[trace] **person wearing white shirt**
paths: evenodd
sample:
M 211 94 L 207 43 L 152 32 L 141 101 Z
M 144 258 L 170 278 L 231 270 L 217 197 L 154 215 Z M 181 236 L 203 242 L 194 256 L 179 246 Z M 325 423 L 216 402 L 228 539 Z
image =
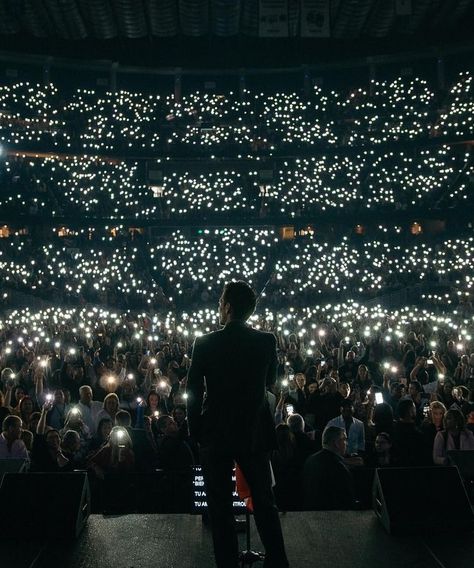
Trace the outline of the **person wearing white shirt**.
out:
M 92 433 L 96 432 L 97 426 L 97 418 L 99 413 L 103 407 L 103 403 L 92 400 L 92 391 L 91 387 L 87 385 L 84 385 L 79 388 L 80 400 L 77 406 L 81 412 L 83 421 Z
M 334 418 L 327 423 L 327 427 L 336 426 L 345 430 L 347 437 L 347 454 L 350 456 L 358 454 L 365 451 L 365 438 L 364 423 L 361 421 L 353 417 L 354 409 L 353 402 L 349 399 L 344 399 L 341 404 L 341 413 L 339 417 Z
M 18 416 L 10 415 L 5 418 L 2 425 L 2 432 L 0 436 L 0 459 L 24 459 L 29 460 L 29 456 L 24 442 L 19 438 L 21 437 L 22 421 Z

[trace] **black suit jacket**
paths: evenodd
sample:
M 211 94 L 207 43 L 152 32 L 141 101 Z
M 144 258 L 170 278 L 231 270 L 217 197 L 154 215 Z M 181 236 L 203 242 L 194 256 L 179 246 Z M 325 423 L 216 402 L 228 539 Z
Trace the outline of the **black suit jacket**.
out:
M 305 508 L 312 510 L 345 510 L 355 508 L 354 484 L 352 476 L 340 457 L 330 450 L 324 449 L 311 456 L 306 461 L 303 472 L 303 487 Z
M 256 330 L 243 322 L 231 321 L 221 330 L 196 338 L 187 383 L 187 411 L 190 436 L 198 441 L 204 446 L 216 446 L 242 452 L 255 452 L 268 451 L 276 447 L 275 427 L 266 396 L 266 389 L 275 383 L 277 364 L 276 340 L 273 334 Z

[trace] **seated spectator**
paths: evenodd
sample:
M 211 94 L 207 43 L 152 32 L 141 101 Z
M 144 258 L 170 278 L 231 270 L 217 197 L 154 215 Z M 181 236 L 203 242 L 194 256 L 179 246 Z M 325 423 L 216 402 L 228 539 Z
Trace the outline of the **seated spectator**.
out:
M 444 430 L 436 434 L 433 449 L 433 460 L 436 465 L 445 465 L 448 463 L 447 452 L 451 450 L 474 450 L 474 434 L 466 428 L 465 420 L 463 414 L 458 409 L 449 409 L 444 416 Z
M 425 466 L 432 464 L 432 460 L 426 449 L 425 440 L 422 433 L 416 426 L 416 409 L 412 399 L 401 400 L 398 406 L 399 419 L 394 426 L 393 441 L 393 453 L 394 463 L 399 467 Z
M 97 417 L 99 413 L 103 408 L 103 404 L 101 402 L 92 400 L 92 391 L 91 387 L 87 385 L 84 385 L 79 388 L 79 401 L 77 405 L 81 413 L 82 418 L 90 433 L 96 432 L 97 424 Z
M 77 405 L 70 410 L 66 418 L 64 428 L 59 431 L 62 438 L 68 430 L 76 431 L 80 437 L 81 447 L 76 457 L 76 461 L 85 460 L 89 452 L 89 445 L 92 437 L 92 433 L 89 430 L 88 426 L 84 423 L 82 415 Z
M 471 402 L 469 409 L 467 409 L 467 421 L 466 428 L 472 432 L 474 433 L 474 404 L 472 403 Z
M 119 410 L 116 415 L 115 420 L 115 425 L 124 428 L 127 432 L 131 440 L 134 451 L 135 463 L 135 469 L 138 471 L 148 471 L 152 469 L 156 466 L 156 447 L 154 438 L 150 428 L 149 417 L 144 417 L 144 423 L 138 428 L 132 428 L 131 423 L 131 417 L 130 413 L 124 410 Z M 138 409 L 143 410 L 144 406 L 139 406 Z
M 32 471 L 47 472 L 51 472 L 72 471 L 72 465 L 69 461 L 63 454 L 61 448 L 61 439 L 58 431 L 53 429 L 46 430 L 46 426 L 47 414 L 52 407 L 52 403 L 48 401 L 43 405 L 40 418 L 34 438 L 31 456 L 32 460 Z
M 392 383 L 389 388 L 390 392 L 387 401 L 392 408 L 393 412 L 394 419 L 398 419 L 398 404 L 402 399 L 404 395 L 405 388 L 403 384 L 397 381 Z
M 305 422 L 301 415 L 295 413 L 288 416 L 287 423 L 293 436 L 294 450 L 294 458 L 295 464 L 298 470 L 301 470 L 307 458 L 314 453 L 321 449 L 321 444 L 316 441 L 318 440 L 311 439 L 305 432 Z M 310 433 L 313 438 L 315 437 L 314 431 Z
M 189 440 L 189 432 L 187 418 L 187 412 L 186 405 L 182 404 L 175 405 L 173 410 L 172 415 L 177 425 L 179 430 L 179 434 L 182 440 L 188 442 Z
M 113 421 L 107 417 L 103 417 L 99 422 L 96 434 L 92 438 L 89 449 L 89 452 L 95 452 L 105 444 L 106 444 L 109 438 L 112 429 L 114 425 Z
M 185 470 L 189 468 L 194 463 L 194 459 L 191 450 L 187 444 L 180 439 L 178 426 L 171 416 L 167 415 L 163 415 L 158 418 L 156 422 L 158 455 L 158 465 L 161 469 L 174 471 Z
M 389 433 L 383 432 L 379 432 L 376 437 L 373 449 L 368 456 L 366 465 L 370 467 L 378 468 L 385 467 L 393 466 L 393 460 L 391 451 L 392 449 L 392 439 Z
M 416 411 L 416 422 L 417 426 L 420 426 L 424 419 L 424 408 L 428 403 L 429 399 L 429 395 L 425 393 L 421 384 L 421 383 L 415 380 L 412 380 L 409 385 L 408 390 L 408 394 L 405 398 L 412 400 L 415 405 Z
M 271 459 L 272 467 L 275 478 L 275 484 L 274 491 L 277 504 L 280 510 L 287 510 L 299 505 L 302 497 L 299 484 L 295 484 L 295 479 L 300 479 L 302 472 L 302 468 L 298 468 L 296 464 L 295 457 L 296 447 L 293 433 L 292 433 L 288 424 L 281 423 L 276 426 L 276 432 L 277 448 L 272 453 Z
M 358 374 L 359 367 L 355 360 L 355 352 L 351 350 L 347 352 L 343 365 L 339 366 L 338 373 L 341 381 L 345 382 L 349 382 L 351 384 L 354 382 Z
M 373 385 L 373 381 L 370 377 L 368 369 L 366 365 L 360 364 L 357 369 L 357 374 L 355 379 L 352 384 L 353 389 L 359 389 L 361 393 L 367 393 Z
M 434 441 L 437 433 L 442 431 L 444 427 L 444 418 L 446 411 L 444 404 L 438 401 L 434 401 L 430 403 L 428 414 L 421 425 L 421 430 L 425 438 L 427 449 L 432 452 Z
M 2 424 L 2 432 L 0 436 L 0 459 L 29 459 L 28 451 L 21 437 L 22 429 L 22 421 L 20 417 L 13 415 L 5 417 Z
M 305 508 L 309 510 L 340 510 L 351 509 L 355 508 L 354 485 L 352 475 L 345 465 L 343 459 L 346 454 L 347 436 L 344 428 L 333 426 L 327 426 L 322 435 L 322 443 L 323 449 L 309 457 L 304 466 L 302 480 Z
M 62 439 L 61 447 L 63 454 L 69 461 L 72 469 L 82 469 L 85 465 L 85 459 L 83 456 L 83 452 L 81 452 L 81 438 L 78 432 L 74 430 L 67 430 L 64 435 Z
M 365 431 L 363 422 L 355 418 L 354 417 L 354 405 L 350 399 L 345 399 L 342 403 L 340 409 L 341 414 L 328 422 L 327 427 L 333 426 L 334 427 L 343 428 L 346 433 L 347 439 L 346 449 L 348 456 L 355 456 L 359 455 L 365 451 Z
M 120 401 L 116 393 L 110 393 L 105 396 L 103 403 L 103 408 L 99 411 L 97 415 L 96 420 L 97 426 L 102 418 L 110 418 L 114 422 L 116 414 L 119 410 Z
M 53 406 L 47 417 L 47 425 L 59 431 L 64 427 L 65 419 L 68 413 L 71 408 L 71 404 L 66 404 L 64 392 L 61 388 L 54 391 Z
M 108 442 L 89 459 L 89 466 L 95 473 L 99 479 L 104 479 L 105 475 L 111 473 L 134 471 L 135 459 L 132 442 L 125 428 L 115 426 L 111 432 Z
M 318 391 L 312 393 L 308 399 L 307 408 L 307 413 L 314 415 L 315 419 L 315 430 L 323 431 L 328 422 L 339 414 L 341 405 L 342 398 L 341 394 L 337 391 L 337 383 L 335 379 L 331 378 L 326 378 L 323 382 L 318 395 Z

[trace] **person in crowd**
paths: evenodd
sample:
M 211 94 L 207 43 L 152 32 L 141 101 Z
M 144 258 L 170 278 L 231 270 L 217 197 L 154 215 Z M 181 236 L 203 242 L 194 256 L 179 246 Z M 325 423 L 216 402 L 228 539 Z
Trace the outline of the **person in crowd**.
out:
M 38 423 L 31 454 L 32 466 L 32 471 L 43 472 L 65 472 L 72 471 L 73 467 L 61 450 L 61 440 L 59 432 L 46 426 L 47 416 L 52 407 L 52 401 L 46 401 L 42 407 L 40 419 Z
M 2 432 L 0 435 L 0 459 L 22 459 L 29 460 L 29 455 L 25 444 L 21 438 L 22 428 L 22 421 L 20 417 L 15 415 L 11 415 L 6 417 L 5 417 L 2 423 Z
M 451 450 L 474 450 L 474 434 L 466 428 L 466 423 L 462 412 L 456 409 L 450 409 L 446 411 L 444 418 L 444 429 L 436 434 L 433 447 L 433 462 L 437 465 L 445 465 L 449 462 L 447 453 Z
M 119 426 L 115 426 L 110 433 L 109 439 L 106 444 L 99 449 L 89 460 L 88 465 L 94 472 L 98 478 L 103 480 L 107 474 L 114 473 L 123 473 L 133 471 L 135 464 L 135 458 L 131 439 L 126 429 Z
M 369 467 L 380 468 L 393 466 L 392 445 L 392 438 L 390 434 L 386 432 L 379 432 L 376 437 L 373 449 L 368 456 L 366 465 Z
M 186 405 L 182 404 L 176 404 L 173 409 L 172 416 L 176 423 L 178 427 L 179 433 L 180 438 L 184 441 L 189 442 L 189 430 L 187 418 L 187 414 Z
M 156 421 L 157 442 L 158 454 L 158 467 L 165 470 L 172 471 L 182 471 L 189 470 L 190 466 L 194 464 L 194 460 L 192 452 L 188 444 L 180 438 L 178 425 L 170 415 L 162 415 Z
M 19 403 L 18 408 L 12 412 L 20 417 L 25 425 L 29 427 L 30 420 L 31 416 L 35 410 L 34 402 L 32 398 L 28 396 L 24 396 Z
M 110 418 L 114 423 L 116 414 L 119 410 L 120 402 L 117 394 L 113 393 L 109 393 L 104 399 L 103 403 L 103 407 L 98 413 L 95 421 L 98 425 L 102 418 Z
M 353 390 L 358 389 L 362 393 L 366 393 L 372 388 L 373 382 L 370 376 L 369 371 L 366 365 L 362 364 L 357 367 L 357 374 L 352 384 Z
M 417 426 L 420 426 L 424 419 L 424 409 L 429 403 L 429 396 L 425 394 L 422 386 L 417 380 L 411 380 L 408 389 L 408 395 L 406 395 L 406 398 L 411 399 L 415 405 L 416 411 L 416 422 Z
M 410 398 L 399 401 L 398 410 L 399 418 L 394 427 L 393 440 L 393 456 L 394 462 L 397 466 L 402 467 L 423 466 L 432 464 L 432 459 L 427 451 L 424 437 L 422 433 L 416 426 L 416 408 L 414 403 L 410 396 Z
M 355 353 L 353 350 L 349 350 L 346 355 L 344 362 L 339 366 L 338 371 L 339 376 L 342 381 L 352 384 L 355 380 L 358 374 L 358 366 L 355 360 Z M 341 341 L 340 349 L 344 349 L 344 341 Z
M 89 451 L 89 447 L 93 434 L 85 423 L 78 405 L 71 409 L 66 418 L 64 427 L 59 431 L 61 438 L 65 435 L 67 431 L 71 430 L 75 431 L 79 435 L 81 446 L 80 450 L 76 450 L 76 461 L 85 460 L 86 457 Z
M 474 405 L 472 402 L 467 410 L 467 414 L 466 418 L 467 422 L 466 424 L 466 428 L 474 434 Z
M 342 401 L 342 395 L 337 391 L 338 386 L 335 379 L 329 377 L 323 380 L 319 393 L 309 398 L 307 406 L 307 413 L 314 415 L 315 425 L 315 430 L 323 431 L 328 422 L 339 414 Z
M 100 412 L 103 408 L 103 403 L 92 400 L 93 393 L 92 388 L 88 385 L 82 385 L 79 390 L 79 400 L 77 407 L 80 411 L 82 419 L 90 432 L 95 434 L 97 427 L 97 419 Z
M 62 437 L 61 448 L 63 455 L 68 459 L 72 469 L 80 469 L 85 467 L 85 454 L 81 450 L 81 438 L 78 432 L 74 430 L 67 430 Z
M 104 417 L 99 420 L 97 431 L 90 442 L 89 450 L 89 454 L 94 453 L 105 444 L 107 443 L 112 429 L 114 425 L 114 423 L 110 417 Z
M 296 445 L 294 437 L 287 423 L 281 423 L 276 426 L 277 447 L 272 453 L 271 459 L 272 467 L 275 478 L 275 485 L 274 489 L 276 501 L 280 510 L 284 511 L 293 508 L 297 508 L 302 505 L 302 500 L 301 489 L 299 484 L 295 484 L 295 480 L 300 479 L 302 472 L 302 467 L 297 465 L 295 456 L 296 454 Z
M 432 401 L 429 406 L 429 410 L 421 425 L 421 430 L 425 438 L 427 447 L 430 452 L 432 452 L 435 438 L 438 432 L 441 432 L 444 428 L 444 417 L 446 413 L 446 408 L 443 403 L 436 401 Z
M 351 474 L 344 463 L 344 457 L 347 453 L 347 436 L 344 428 L 328 425 L 322 435 L 322 450 L 309 457 L 304 466 L 302 480 L 305 508 L 309 510 L 341 510 L 352 509 L 356 506 L 355 499 L 354 482 Z
M 53 405 L 51 409 L 48 413 L 47 420 L 47 425 L 53 428 L 53 429 L 60 430 L 64 427 L 65 419 L 72 407 L 70 404 L 66 404 L 65 397 L 64 393 L 62 389 L 56 389 L 54 392 Z
M 448 340 L 446 344 L 446 349 L 442 356 L 442 360 L 450 377 L 454 377 L 456 369 L 458 365 L 459 361 L 459 356 L 456 350 L 456 346 L 454 340 Z
M 346 437 L 347 441 L 346 446 L 348 456 L 361 456 L 365 451 L 365 431 L 363 422 L 354 417 L 354 406 L 352 400 L 346 398 L 341 404 L 339 416 L 331 420 L 327 423 L 327 427 L 333 426 L 334 427 L 343 428 L 346 433 Z
M 300 470 L 308 457 L 317 451 L 321 449 L 320 432 L 318 437 L 314 431 L 305 434 L 305 423 L 303 417 L 297 413 L 293 413 L 287 417 L 287 423 L 293 436 L 294 448 L 294 459 L 296 467 Z

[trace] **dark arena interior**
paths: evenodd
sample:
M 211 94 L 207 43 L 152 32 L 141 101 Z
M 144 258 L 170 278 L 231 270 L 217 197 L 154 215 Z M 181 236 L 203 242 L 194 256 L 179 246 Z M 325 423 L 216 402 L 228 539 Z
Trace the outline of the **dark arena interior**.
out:
M 468 568 L 474 560 L 474 0 L 0 0 L 0 498 L 4 510 L 0 535 L 0 568 L 127 568 L 347 567 Z

